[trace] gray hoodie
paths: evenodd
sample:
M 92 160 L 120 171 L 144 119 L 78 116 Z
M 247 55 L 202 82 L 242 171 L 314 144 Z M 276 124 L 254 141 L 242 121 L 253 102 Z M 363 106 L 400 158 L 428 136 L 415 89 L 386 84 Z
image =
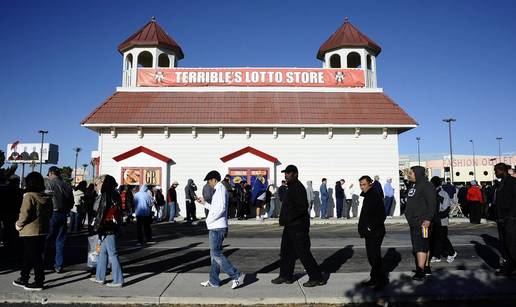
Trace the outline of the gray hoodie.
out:
M 408 224 L 412 227 L 420 227 L 423 221 L 432 221 L 434 217 L 436 209 L 436 192 L 434 187 L 428 180 L 425 175 L 425 169 L 420 166 L 416 166 L 411 169 L 415 172 L 416 182 L 409 190 L 407 194 L 407 200 L 405 214 Z

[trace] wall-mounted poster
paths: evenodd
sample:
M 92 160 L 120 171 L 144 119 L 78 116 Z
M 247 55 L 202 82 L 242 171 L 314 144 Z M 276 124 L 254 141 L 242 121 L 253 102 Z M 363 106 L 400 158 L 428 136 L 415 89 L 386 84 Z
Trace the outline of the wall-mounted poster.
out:
M 127 185 L 140 185 L 144 184 L 151 185 L 161 185 L 161 168 L 155 168 L 133 167 L 128 167 L 126 168 L 122 168 L 122 184 Z

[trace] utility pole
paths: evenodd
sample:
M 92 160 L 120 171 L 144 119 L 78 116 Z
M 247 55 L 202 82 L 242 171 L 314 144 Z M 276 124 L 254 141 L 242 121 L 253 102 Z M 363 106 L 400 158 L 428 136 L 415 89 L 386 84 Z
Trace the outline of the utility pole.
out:
M 473 155 L 473 160 L 474 174 L 474 178 L 475 182 L 477 180 L 476 173 L 476 165 L 475 148 L 473 139 L 468 141 L 472 143 Z
M 420 142 L 421 138 L 420 137 L 416 137 L 417 142 L 418 156 L 418 164 L 420 167 L 421 163 L 420 150 Z
M 449 138 L 450 156 L 450 161 L 451 179 L 451 180 L 452 185 L 454 181 L 453 162 L 453 157 L 452 142 L 451 123 L 456 121 L 456 119 L 450 118 L 446 119 L 443 119 L 444 122 L 448 123 L 449 133 Z
M 37 132 L 41 134 L 41 139 L 40 156 L 40 167 L 39 171 L 41 175 L 42 172 L 43 157 L 42 153 L 43 151 L 44 135 L 48 133 L 48 131 L 44 130 L 40 130 Z

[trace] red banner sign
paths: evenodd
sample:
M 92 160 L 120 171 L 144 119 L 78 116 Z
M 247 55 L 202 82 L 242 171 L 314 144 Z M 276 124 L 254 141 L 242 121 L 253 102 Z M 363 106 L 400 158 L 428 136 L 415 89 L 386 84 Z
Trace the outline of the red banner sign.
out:
M 359 69 L 315 69 L 293 68 L 161 68 L 157 69 L 149 68 L 138 68 L 137 85 L 147 87 L 180 87 L 189 86 L 193 87 L 204 86 L 235 86 L 260 87 L 277 86 L 300 87 L 365 87 L 365 82 L 364 71 Z

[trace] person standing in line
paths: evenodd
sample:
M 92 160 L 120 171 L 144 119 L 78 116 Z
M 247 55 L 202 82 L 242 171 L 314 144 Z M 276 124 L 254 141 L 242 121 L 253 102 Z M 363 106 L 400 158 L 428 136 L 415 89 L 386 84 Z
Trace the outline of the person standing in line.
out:
M 56 273 L 62 273 L 62 269 L 64 260 L 64 247 L 66 239 L 67 229 L 67 217 L 74 203 L 73 193 L 70 185 L 64 182 L 61 176 L 61 170 L 55 166 L 51 166 L 48 171 L 50 190 L 46 192 L 52 196 L 53 206 L 53 213 L 50 222 L 50 228 L 46 243 L 51 246 L 55 243 L 55 252 L 54 269 Z
M 281 210 L 282 203 L 285 198 L 288 188 L 287 184 L 285 180 L 283 180 L 281 181 L 281 185 L 278 189 L 278 197 L 279 201 L 277 209 L 278 212 L 282 211 Z M 312 190 L 313 192 L 313 189 Z
M 497 223 L 501 248 L 506 259 L 503 265 L 496 273 L 497 275 L 506 276 L 512 276 L 516 271 L 516 178 L 510 175 L 509 172 L 510 166 L 503 163 L 497 163 L 494 168 L 496 177 L 501 180 L 497 187 L 495 199 L 495 204 L 497 219 Z
M 87 187 L 87 181 L 81 181 L 73 190 L 74 201 L 74 205 L 70 213 L 70 232 L 77 232 L 81 230 L 82 226 L 83 217 L 86 211 L 85 204 L 85 200 L 84 198 Z
M 320 187 L 320 197 L 321 201 L 320 218 L 323 219 L 328 219 L 328 214 L 327 212 L 329 204 L 329 193 L 327 187 L 327 179 L 323 177 Z
M 208 183 L 207 183 L 203 186 L 202 195 L 204 199 L 207 203 L 211 203 L 213 195 L 214 195 L 215 191 L 213 187 Z M 204 208 L 205 216 L 207 218 L 209 211 L 207 208 Z
M 324 286 L 325 282 L 322 278 L 322 273 L 310 250 L 310 237 L 309 235 L 310 221 L 308 213 L 308 203 L 306 190 L 302 183 L 298 180 L 298 170 L 296 166 L 292 165 L 288 165 L 282 172 L 285 176 L 288 186 L 287 194 L 284 199 L 280 214 L 279 224 L 284 227 L 282 236 L 280 256 L 280 276 L 270 281 L 274 284 L 290 284 L 294 282 L 294 271 L 296 258 L 300 259 L 310 279 L 302 285 L 306 287 Z
M 394 199 L 394 189 L 392 186 L 392 178 L 388 178 L 384 186 L 384 197 L 385 211 L 386 215 L 388 218 L 392 218 L 391 209 L 392 211 L 392 206 Z
M 188 179 L 187 184 L 185 187 L 185 191 L 186 211 L 186 219 L 189 224 L 195 225 L 197 224 L 196 209 L 195 204 L 195 200 L 197 196 L 195 192 L 197 189 L 197 187 L 194 182 L 193 179 Z
M 253 183 L 252 188 L 252 203 L 255 208 L 256 216 L 256 220 L 263 221 L 263 217 L 261 213 L 264 209 L 266 193 L 267 185 L 267 183 L 265 179 L 262 174 L 259 174 Z
M 409 225 L 411 240 L 417 264 L 416 271 L 412 278 L 415 280 L 423 280 L 425 276 L 431 274 L 430 267 L 427 265 L 429 252 L 429 237 L 431 233 L 431 221 L 433 220 L 436 209 L 436 193 L 433 186 L 426 177 L 424 168 L 420 166 L 413 166 L 408 173 L 408 178 L 412 185 L 409 190 L 407 196 L 407 202 L 405 212 L 405 216 Z
M 351 184 L 349 188 L 350 193 L 351 197 L 351 210 L 354 218 L 358 217 L 358 211 L 360 195 L 359 189 L 353 184 Z
M 362 191 L 363 203 L 358 224 L 358 230 L 360 237 L 365 239 L 366 252 L 369 264 L 371 265 L 370 278 L 368 281 L 362 282 L 362 286 L 367 287 L 374 286 L 375 290 L 381 290 L 387 285 L 388 279 L 383 268 L 381 252 L 381 246 L 386 232 L 384 224 L 386 217 L 383 200 L 379 194 L 372 189 L 372 179 L 368 176 L 362 176 L 359 180 L 360 187 Z
M 237 203 L 237 218 L 238 220 L 242 220 L 245 218 L 246 212 L 244 208 L 245 200 L 245 190 L 244 192 L 245 182 L 239 177 L 237 177 L 232 180 L 235 184 L 235 191 Z
M 469 210 L 469 216 L 471 224 L 480 224 L 481 220 L 482 212 L 482 204 L 484 203 L 482 193 L 476 181 L 473 180 L 470 187 L 467 192 L 467 199 Z
M 168 214 L 168 221 L 174 224 L 175 220 L 176 209 L 177 199 L 177 193 L 176 189 L 178 185 L 179 185 L 177 181 L 173 181 L 173 182 L 170 188 L 168 189 L 167 194 Z
M 23 259 L 20 276 L 17 280 L 13 281 L 14 286 L 22 287 L 26 290 L 33 291 L 38 291 L 43 290 L 45 277 L 44 270 L 44 260 L 43 255 L 46 237 L 49 231 L 50 220 L 53 211 L 52 198 L 44 193 L 45 187 L 43 176 L 37 172 L 30 172 L 25 179 L 26 188 L 18 218 L 15 224 L 16 230 L 18 230 L 24 246 Z M 34 282 L 29 284 L 30 272 L 34 268 Z
M 344 201 L 345 197 L 344 192 L 341 181 L 337 181 L 335 184 L 335 188 L 336 208 L 336 214 L 338 219 L 343 217 Z
M 153 199 L 149 192 L 147 184 L 143 184 L 140 188 L 139 192 L 135 194 L 134 198 L 137 232 L 137 246 L 141 246 L 145 244 L 144 237 L 145 234 L 146 243 L 150 244 L 154 243 L 152 239 L 152 231 L 151 227 L 152 219 L 152 213 L 151 209 L 153 205 Z
M 314 204 L 315 196 L 313 189 L 312 182 L 310 179 L 306 184 L 307 184 L 306 190 L 307 192 L 307 198 L 309 206 L 308 207 L 308 212 L 310 219 L 311 217 L 311 212 Z M 281 189 L 284 185 L 285 184 L 286 186 L 286 181 L 284 180 L 282 180 L 282 186 L 278 189 Z M 285 190 L 284 188 L 285 194 L 287 189 L 285 188 Z M 280 193 L 279 192 L 278 190 L 278 196 Z M 281 198 L 284 198 L 284 194 L 283 197 Z
M 157 222 L 162 222 L 165 218 L 164 214 L 165 210 L 165 199 L 161 189 L 161 186 L 154 186 L 153 189 L 155 197 L 155 203 L 157 214 L 156 218 Z
M 438 211 L 435 216 L 435 220 L 431 238 L 431 249 L 430 253 L 431 257 L 430 263 L 434 263 L 441 262 L 441 257 L 446 257 L 447 263 L 452 263 L 457 255 L 449 239 L 448 234 L 449 214 L 451 205 L 451 201 L 448 194 L 441 185 L 442 182 L 440 177 L 436 176 L 431 178 L 431 183 L 435 186 L 436 192 Z
M 374 177 L 373 188 L 380 196 L 381 194 L 382 199 L 384 199 L 384 195 L 382 186 L 380 182 L 380 179 L 378 175 L 375 175 Z
M 442 189 L 447 193 L 450 199 L 453 199 L 457 191 L 456 187 L 451 183 L 451 178 L 446 178 L 446 184 L 442 185 Z
M 133 187 L 135 186 L 129 185 L 125 185 L 125 197 L 124 201 L 125 203 L 126 219 L 125 223 L 131 223 L 134 212 L 134 196 Z
M 206 224 L 209 231 L 211 267 L 208 280 L 200 284 L 204 287 L 214 287 L 216 288 L 220 286 L 220 280 L 219 275 L 221 269 L 229 275 L 232 280 L 232 289 L 236 289 L 244 284 L 245 274 L 239 271 L 225 256 L 222 252 L 224 238 L 227 236 L 228 230 L 227 216 L 228 212 L 227 195 L 227 190 L 221 182 L 221 177 L 219 173 L 213 170 L 208 173 L 204 179 L 215 191 L 213 195 L 211 203 L 208 202 L 202 197 L 197 198 L 197 201 L 209 210 L 206 220 Z
M 266 198 L 266 203 L 268 203 L 268 213 L 267 211 L 268 218 L 275 218 L 276 216 L 276 207 L 277 191 L 276 187 L 272 184 L 268 186 Z
M 350 219 L 351 218 L 352 200 L 351 187 L 347 187 L 346 185 L 346 181 L 343 179 L 340 180 L 341 184 L 343 188 L 344 194 L 344 210 L 343 215 L 346 219 Z

